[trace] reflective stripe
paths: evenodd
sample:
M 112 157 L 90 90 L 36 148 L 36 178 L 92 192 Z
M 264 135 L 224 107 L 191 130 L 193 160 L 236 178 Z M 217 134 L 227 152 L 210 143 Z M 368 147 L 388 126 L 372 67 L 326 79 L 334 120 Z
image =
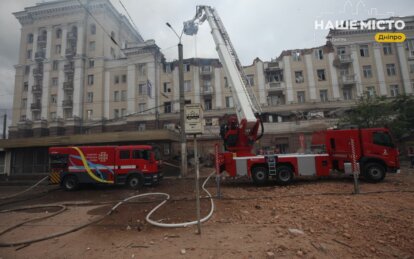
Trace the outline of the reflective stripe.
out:
M 136 165 L 122 165 L 118 167 L 121 169 L 135 169 L 136 167 Z
M 97 169 L 101 170 L 116 169 L 116 166 L 98 166 L 100 165 L 97 166 L 90 169 L 93 170 Z M 85 170 L 85 167 L 83 166 L 69 166 L 68 169 L 71 170 Z

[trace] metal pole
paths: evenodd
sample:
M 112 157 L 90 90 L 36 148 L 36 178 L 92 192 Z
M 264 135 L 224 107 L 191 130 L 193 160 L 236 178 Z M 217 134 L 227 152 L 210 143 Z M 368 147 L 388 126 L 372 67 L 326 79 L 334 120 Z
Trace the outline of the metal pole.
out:
M 354 194 L 359 194 L 360 192 L 358 179 L 359 177 L 359 167 L 356 160 L 356 155 L 355 144 L 354 139 L 351 138 L 350 143 L 351 147 L 352 163 L 352 167 L 354 182 Z
M 215 145 L 215 160 L 216 178 L 217 196 L 217 198 L 221 198 L 220 182 L 221 180 L 220 173 L 219 156 L 219 148 L 217 142 Z
M 179 59 L 179 91 L 180 95 L 179 99 L 180 107 L 180 115 L 181 137 L 181 176 L 187 176 L 187 147 L 186 143 L 185 122 L 184 107 L 185 103 L 184 92 L 184 81 L 183 60 L 183 46 L 181 43 L 181 38 L 180 41 L 178 45 Z
M 6 139 L 6 134 L 7 120 L 7 114 L 4 114 L 3 121 L 3 139 Z
M 199 180 L 199 162 L 197 148 L 197 141 L 196 134 L 194 134 L 194 154 L 196 171 L 196 175 L 195 179 L 196 179 L 195 183 L 196 193 L 196 199 L 197 217 L 197 227 L 198 231 L 197 234 L 201 234 L 201 230 L 200 213 L 200 199 Z

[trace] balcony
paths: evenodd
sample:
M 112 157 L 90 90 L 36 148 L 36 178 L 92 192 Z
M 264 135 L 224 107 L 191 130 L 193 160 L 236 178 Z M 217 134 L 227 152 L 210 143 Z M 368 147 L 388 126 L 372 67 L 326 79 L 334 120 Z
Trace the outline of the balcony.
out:
M 72 41 L 76 41 L 77 37 L 77 33 L 73 32 L 69 32 L 67 35 L 67 40 Z
M 35 102 L 37 103 L 32 103 L 31 106 L 31 110 L 34 111 L 40 111 L 41 107 L 41 103 L 39 102 Z
M 279 62 L 269 62 L 268 65 L 267 70 L 270 71 L 281 70 L 282 68 L 280 66 Z
M 40 62 L 44 60 L 45 56 L 45 52 L 43 51 L 37 51 L 35 54 L 35 61 Z
M 203 89 L 202 94 L 205 95 L 211 95 L 215 92 L 214 91 L 213 87 L 209 86 L 210 87 L 203 87 Z
M 211 75 L 213 71 L 211 67 L 212 66 L 202 66 L 200 69 L 200 74 L 203 75 Z
M 69 81 L 65 81 L 63 84 L 63 90 L 68 91 L 73 91 L 73 81 L 71 80 Z
M 67 73 L 72 73 L 74 72 L 74 68 L 72 63 L 71 63 L 64 65 L 64 72 Z
M 63 100 L 62 105 L 63 108 L 72 108 L 73 106 L 73 101 L 71 100 Z
M 285 90 L 285 86 L 283 82 L 279 82 L 275 81 L 273 82 L 269 82 L 268 85 L 268 91 L 271 92 L 281 91 Z
M 35 94 L 41 94 L 42 92 L 42 86 L 40 85 L 34 85 L 32 88 L 32 93 Z
M 65 54 L 66 58 L 68 58 L 73 57 L 76 53 L 76 51 L 74 49 L 70 48 L 69 48 L 65 50 Z
M 340 77 L 340 82 L 341 82 L 343 86 L 350 85 L 352 85 L 356 83 L 355 75 L 351 74 L 353 75 L 344 75 Z
M 36 78 L 43 77 L 43 73 L 42 69 L 38 67 L 38 68 L 33 69 L 33 76 Z
M 45 35 L 39 35 L 37 38 L 37 43 L 40 44 L 46 44 L 47 38 L 47 36 Z

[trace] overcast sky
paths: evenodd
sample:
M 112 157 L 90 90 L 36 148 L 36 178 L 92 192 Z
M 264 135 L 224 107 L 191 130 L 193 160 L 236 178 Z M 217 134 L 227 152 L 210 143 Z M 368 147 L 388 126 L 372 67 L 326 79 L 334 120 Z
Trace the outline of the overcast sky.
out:
M 196 4 L 210 5 L 216 8 L 228 32 L 243 65 L 251 64 L 254 58 L 258 57 L 263 60 L 269 60 L 276 57 L 285 49 L 308 48 L 324 44 L 327 31 L 314 29 L 315 20 L 333 20 L 364 19 L 372 17 L 381 18 L 392 16 L 401 16 L 414 15 L 414 5 L 412 0 L 335 0 L 317 0 L 309 1 L 287 0 L 146 0 L 122 0 L 144 39 L 154 39 L 168 60 L 177 59 L 177 53 L 176 46 L 177 38 L 164 23 L 169 22 L 177 31 L 181 30 L 183 21 L 191 19 L 195 15 Z M 20 39 L 20 25 L 12 14 L 38 2 L 48 2 L 36 0 L 17 0 L 13 1 L 0 1 L 0 65 L 0 116 L 7 110 L 10 115 L 14 82 L 14 66 L 18 59 L 18 47 Z M 209 26 L 205 23 L 201 26 L 196 37 L 183 36 L 184 57 L 217 57 Z M 125 14 L 118 0 L 110 0 L 121 13 Z

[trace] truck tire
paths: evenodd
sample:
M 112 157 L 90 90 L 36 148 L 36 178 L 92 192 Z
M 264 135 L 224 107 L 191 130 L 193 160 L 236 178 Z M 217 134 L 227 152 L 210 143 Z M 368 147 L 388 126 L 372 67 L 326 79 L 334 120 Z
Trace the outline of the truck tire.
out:
M 63 188 L 67 191 L 73 191 L 79 188 L 79 183 L 78 178 L 74 175 L 68 175 L 64 177 L 61 184 Z
M 374 183 L 382 181 L 385 178 L 386 172 L 385 168 L 380 164 L 374 162 L 372 163 L 368 163 L 364 166 L 364 170 L 363 173 L 367 181 Z
M 126 184 L 128 188 L 133 189 L 140 189 L 143 187 L 144 183 L 144 177 L 139 173 L 133 173 L 135 174 L 131 174 L 127 179 Z
M 276 175 L 276 182 L 280 185 L 286 185 L 291 183 L 293 179 L 293 171 L 291 167 L 286 165 L 280 165 L 282 166 L 277 166 Z
M 263 166 L 258 166 L 253 168 L 251 174 L 253 181 L 256 185 L 263 185 L 267 183 L 269 177 L 267 168 Z

